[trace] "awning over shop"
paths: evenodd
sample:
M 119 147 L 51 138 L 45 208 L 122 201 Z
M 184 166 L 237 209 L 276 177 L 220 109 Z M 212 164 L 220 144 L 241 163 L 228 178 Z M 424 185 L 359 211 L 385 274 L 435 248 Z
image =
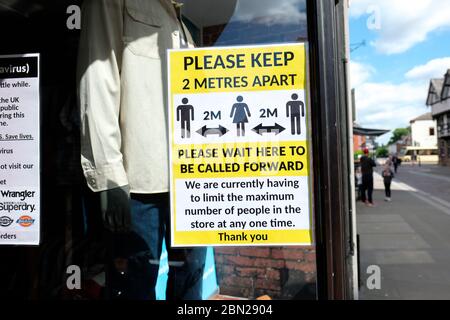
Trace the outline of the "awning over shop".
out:
M 391 131 L 389 130 L 375 129 L 371 129 L 354 126 L 353 129 L 353 133 L 354 135 L 363 136 L 368 136 L 379 137 Z

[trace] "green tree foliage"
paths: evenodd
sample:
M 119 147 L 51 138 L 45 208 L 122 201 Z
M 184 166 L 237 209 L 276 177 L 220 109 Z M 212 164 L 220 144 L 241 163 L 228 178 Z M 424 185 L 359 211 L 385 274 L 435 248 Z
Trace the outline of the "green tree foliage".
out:
M 376 152 L 376 156 L 380 158 L 385 158 L 389 156 L 389 152 L 387 148 L 384 146 L 380 146 L 382 147 L 377 148 Z
M 399 141 L 404 137 L 410 134 L 410 128 L 398 128 L 394 130 L 391 138 L 390 139 L 389 144 L 393 144 Z
M 361 156 L 365 153 L 362 152 L 364 151 L 358 150 L 354 152 L 354 160 L 358 160 L 360 157 Z

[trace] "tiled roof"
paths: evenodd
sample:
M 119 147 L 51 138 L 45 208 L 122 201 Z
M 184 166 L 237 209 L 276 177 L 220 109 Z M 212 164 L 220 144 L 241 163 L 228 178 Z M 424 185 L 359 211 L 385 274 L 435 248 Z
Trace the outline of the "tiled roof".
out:
M 450 97 L 450 69 L 448 69 L 446 74 L 444 80 L 441 93 L 441 99 L 443 99 L 443 100 Z
M 430 106 L 440 101 L 441 101 L 441 95 L 444 82 L 444 81 L 443 77 L 442 79 L 431 79 L 427 98 L 426 103 L 427 106 Z
M 443 78 L 441 79 L 433 79 L 432 78 L 431 83 L 436 91 L 437 95 L 438 94 L 439 96 L 442 91 L 443 83 L 444 83 L 444 79 Z
M 410 121 L 410 123 L 417 122 L 415 121 L 420 121 L 433 120 L 431 112 L 427 113 L 426 113 Z

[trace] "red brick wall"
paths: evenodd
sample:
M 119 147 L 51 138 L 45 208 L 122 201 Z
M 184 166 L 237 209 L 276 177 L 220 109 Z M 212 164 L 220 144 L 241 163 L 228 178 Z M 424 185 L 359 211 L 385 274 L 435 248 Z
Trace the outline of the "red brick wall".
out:
M 216 266 L 220 290 L 221 294 L 241 297 L 253 299 L 263 295 L 268 295 L 275 299 L 290 299 L 294 298 L 315 299 L 316 271 L 316 256 L 314 247 L 227 247 L 225 248 L 216 248 L 215 253 Z
M 365 144 L 366 142 L 366 138 L 367 137 L 363 136 L 354 135 L 353 138 L 353 151 L 355 152 L 362 149 L 361 146 Z

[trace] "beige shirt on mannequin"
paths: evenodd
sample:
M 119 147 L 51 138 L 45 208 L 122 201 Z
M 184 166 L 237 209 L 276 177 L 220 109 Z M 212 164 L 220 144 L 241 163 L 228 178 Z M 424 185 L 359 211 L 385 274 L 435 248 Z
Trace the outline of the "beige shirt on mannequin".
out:
M 160 193 L 169 191 L 168 136 L 167 128 L 166 93 L 167 80 L 166 71 L 166 50 L 170 48 L 179 48 L 184 40 L 183 34 L 188 37 L 188 42 L 193 43 L 185 27 L 183 32 L 178 22 L 175 10 L 170 0 L 86 0 L 83 9 L 78 69 L 79 87 L 79 97 L 81 116 L 81 157 L 82 167 L 89 186 L 93 191 L 101 191 L 129 184 L 132 193 Z

